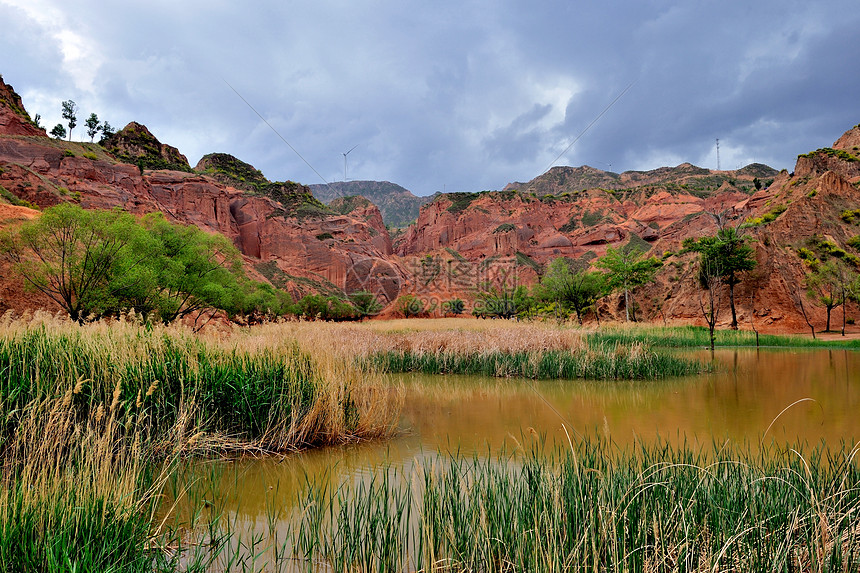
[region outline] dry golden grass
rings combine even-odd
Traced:
[[[400,319],[388,321],[372,321],[357,323],[292,322],[255,327],[253,340],[265,344],[265,340],[291,339],[316,356],[327,355],[356,357],[393,350],[435,353],[445,351],[461,354],[488,353],[538,352],[552,350],[578,352],[586,349],[585,337],[577,330],[550,324],[471,319]]]

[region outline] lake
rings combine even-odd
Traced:
[[[366,481],[385,467],[406,467],[418,458],[431,457],[439,450],[465,456],[511,451],[527,441],[567,442],[568,436],[601,434],[623,448],[639,440],[710,445],[728,440],[754,447],[765,441],[824,443],[838,447],[840,441],[855,441],[860,434],[860,353],[842,350],[744,349],[719,349],[714,356],[716,371],[705,375],[650,382],[542,381],[455,376],[391,375],[392,384],[404,384],[406,396],[398,435],[392,439],[303,452],[276,458],[204,461],[190,469],[195,481],[189,497],[180,504],[180,513],[219,511],[230,517],[237,530],[251,530],[265,540],[267,532],[280,530],[279,521],[290,521],[302,512],[298,500],[308,481],[333,487],[345,481]],[[683,354],[710,361],[710,352],[694,351]]]

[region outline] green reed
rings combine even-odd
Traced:
[[[589,343],[603,343],[629,345],[638,343],[661,347],[710,347],[709,331],[706,327],[690,326],[666,327],[642,326],[639,327],[603,328],[589,334],[587,338]],[[860,339],[842,340],[825,340],[813,339],[803,336],[759,334],[757,339],[755,332],[743,330],[716,330],[715,345],[725,347],[746,347],[759,345],[765,347],[818,348],[834,347],[839,348],[860,348]]]
[[[487,352],[461,353],[445,351],[437,352],[420,352],[405,350],[393,350],[372,355],[368,358],[372,364],[389,372],[418,372],[426,374],[461,374],[503,377],[522,377],[534,379],[652,379],[697,374],[706,371],[711,367],[702,363],[639,348],[631,350],[618,344],[592,343],[587,351],[550,350],[539,352]]]
[[[246,353],[214,347],[191,336],[135,329],[133,339],[119,341],[109,340],[110,336],[78,331],[55,333],[37,326],[17,336],[0,339],[0,436],[10,436],[27,405],[46,399],[68,397],[77,419],[82,420],[96,413],[97,408],[116,403],[122,420],[144,424],[151,438],[163,437],[176,427],[184,414],[193,418],[189,430],[221,433],[279,449],[295,440],[297,428],[314,405],[321,382],[317,376],[313,359],[293,345],[278,353]],[[312,442],[320,437],[301,436]],[[342,406],[349,409],[349,399]]]
[[[352,361],[302,349],[298,340],[285,340],[269,332],[255,338],[253,333],[225,342],[196,336],[180,328],[148,327],[124,321],[83,326],[39,317],[30,321],[0,323],[0,571],[145,571],[204,570],[213,546],[227,552],[233,534],[213,522],[206,549],[191,562],[169,548],[182,543],[182,530],[161,527],[155,516],[164,483],[175,470],[177,458],[190,454],[290,451],[306,445],[335,443],[387,434],[397,413],[397,403],[375,385],[374,374],[359,371]],[[245,558],[234,552],[236,564]]]
[[[761,451],[722,445],[706,450],[657,443],[619,452],[614,445],[593,437],[576,443],[572,447],[499,458],[454,458],[441,454],[410,469],[399,469],[397,478],[343,485],[335,491],[312,487],[302,505],[312,509],[294,529],[295,551],[309,570],[317,570],[321,561],[335,571],[564,571],[852,571],[860,567],[860,474],[854,449],[844,446],[840,449],[764,447]]]
[[[7,496],[8,506],[0,523],[0,567],[5,571],[65,571],[70,570],[89,571],[143,572],[152,570],[153,558],[146,549],[150,524],[146,517],[126,510],[104,499],[80,498],[72,493],[30,503],[26,499],[19,482]]]

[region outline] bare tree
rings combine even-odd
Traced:
[[[811,322],[808,314],[803,303],[804,291],[803,286],[797,283],[793,285],[789,285],[786,279],[787,293],[797,309],[799,309],[806,323],[810,329],[813,339],[817,339],[814,326]],[[783,279],[789,276],[785,268],[785,263],[781,263],[776,267]]]
[[[699,271],[699,281],[700,285],[705,292],[703,297],[699,301],[700,308],[708,326],[710,342],[710,347],[713,354],[715,347],[715,330],[722,304],[723,290],[723,273],[717,265],[710,264],[706,261],[702,261]]]

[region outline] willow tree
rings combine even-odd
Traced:
[[[15,262],[16,268],[31,287],[45,294],[67,311],[72,320],[82,322],[89,314],[99,314],[115,293],[116,277],[127,277],[140,260],[133,253],[146,251],[146,238],[132,215],[118,210],[106,211],[88,211],[76,206],[65,203],[45,210],[39,218],[26,223],[15,233],[6,235],[1,249]]]

